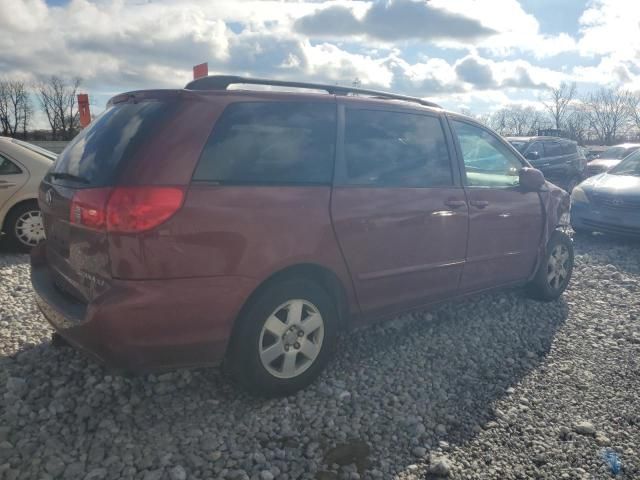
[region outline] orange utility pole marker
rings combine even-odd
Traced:
[[[194,80],[200,78],[208,76],[208,63],[206,62],[201,64],[193,66],[193,78]]]
[[[80,116],[80,124],[81,128],[85,128],[91,121],[91,117],[89,103],[89,99],[88,94],[78,94],[77,96],[79,116]]]

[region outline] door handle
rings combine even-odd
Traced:
[[[8,188],[16,186],[16,184],[15,183],[11,183],[2,181],[0,181],[0,188]]]
[[[473,200],[475,201],[471,201],[470,204],[475,207],[481,209],[487,207],[489,204],[489,202],[484,200]]]
[[[444,202],[445,205],[452,208],[458,208],[462,207],[466,205],[466,202],[462,200],[448,200]]]

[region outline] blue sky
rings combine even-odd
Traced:
[[[468,109],[475,113],[491,112],[507,104],[516,103],[537,106],[545,90],[562,82],[576,82],[581,93],[603,86],[615,86],[640,91],[640,2],[625,0],[455,0],[305,1],[257,0],[16,0],[0,4],[0,71],[3,75],[35,81],[54,75],[82,78],[82,89],[90,94],[93,111],[101,111],[109,97],[121,91],[145,88],[180,88],[190,79],[192,65],[207,61],[210,72],[349,84],[357,77],[366,87],[431,98],[453,110]]]

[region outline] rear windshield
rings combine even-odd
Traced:
[[[128,162],[151,135],[175,112],[176,102],[145,101],[138,103],[124,103],[111,106],[76,136],[59,156],[50,173],[50,181],[67,183],[76,181],[81,184],[96,186],[105,186],[113,183],[120,167]]]

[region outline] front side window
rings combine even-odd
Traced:
[[[345,149],[346,183],[350,185],[360,185],[398,187],[429,187],[450,186],[453,182],[449,155],[442,125],[437,117],[416,114],[384,111],[347,109],[345,125]]]
[[[526,154],[537,153],[539,158],[541,158],[545,156],[545,152],[544,147],[542,142],[537,141],[530,144],[526,151]]]
[[[271,102],[243,102],[229,105],[216,124],[207,142],[193,177],[194,181],[259,184],[324,184],[332,182],[336,127],[336,105],[331,103]]]
[[[467,185],[477,187],[512,187],[519,185],[519,172],[523,165],[513,153],[495,137],[482,128],[466,123],[453,120],[452,125],[458,139],[462,153],[467,181]]]
[[[21,173],[21,169],[12,162],[1,155],[0,156],[0,175],[4,175],[17,174]]]

